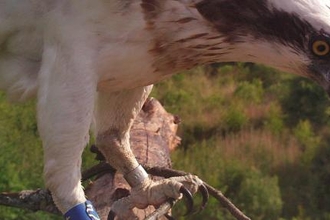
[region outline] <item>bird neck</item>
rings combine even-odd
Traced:
[[[195,4],[202,1],[186,0],[142,0],[142,2],[153,2],[153,8],[142,4],[147,24],[147,28],[153,35],[153,43],[150,50],[155,56],[154,66],[157,71],[165,72],[171,70],[178,71],[192,68],[194,66],[218,62],[253,62],[265,64],[285,71],[295,69],[294,71],[300,71],[299,66],[296,67],[295,61],[302,60],[300,56],[294,53],[287,53],[284,45],[276,43],[276,37],[272,40],[262,40],[251,33],[247,32],[245,28],[236,28],[230,35],[218,27],[221,24],[226,23],[225,19],[219,19],[215,21],[211,21],[209,17],[205,17],[205,13],[202,13],[201,4]],[[216,13],[222,13],[220,9]],[[292,62],[287,62],[287,60],[292,60]],[[231,24],[225,24],[229,27]],[[230,28],[224,28],[225,31]]]
[[[170,0],[166,1],[160,0],[143,0],[142,7],[144,12],[144,16],[147,24],[147,28],[154,37],[153,43],[150,50],[154,55],[156,57],[154,65],[158,71],[164,72],[170,70],[169,69],[177,71],[191,68],[197,65],[209,63],[220,62],[219,57],[225,55],[228,47],[224,47],[225,42],[223,36],[216,30],[212,24],[203,18],[191,0],[183,0],[179,1],[175,0]],[[153,7],[149,6],[151,1],[153,2]]]

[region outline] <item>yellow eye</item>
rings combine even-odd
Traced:
[[[317,40],[312,43],[312,50],[315,55],[319,56],[323,56],[327,55],[330,51],[330,46],[327,41],[321,40]]]

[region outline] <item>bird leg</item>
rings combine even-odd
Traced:
[[[195,193],[203,183],[198,177],[191,175],[170,178],[157,181],[152,180],[147,174],[142,166],[140,166],[131,150],[129,142],[129,133],[131,125],[142,106],[150,91],[151,87],[139,88],[119,92],[111,94],[103,93],[99,93],[95,115],[96,127],[96,144],[109,163],[116,169],[123,174],[125,178],[131,187],[131,194],[127,197],[120,199],[112,205],[112,211],[121,219],[127,219],[133,215],[132,210],[135,207],[140,209],[145,208],[149,205],[158,206],[170,199],[179,199],[183,196],[187,197],[188,204],[188,211],[192,210],[193,203],[191,194]]]
[[[81,53],[74,48],[81,48],[80,42],[70,43],[63,39],[53,42],[53,38],[61,31],[55,33],[45,43],[47,48],[43,54],[43,63],[38,78],[40,85],[38,91],[38,126],[44,149],[44,174],[46,187],[50,190],[55,204],[65,217],[73,220],[78,219],[99,219],[90,202],[86,200],[84,192],[80,182],[81,176],[81,155],[85,146],[89,140],[89,129],[92,121],[94,100],[96,85],[89,82],[94,82],[93,71],[89,65],[78,61],[89,59],[89,53]],[[58,26],[52,28],[57,30]]]

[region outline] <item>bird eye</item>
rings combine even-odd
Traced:
[[[312,44],[312,49],[313,53],[317,56],[325,56],[329,54],[330,50],[330,46],[328,42],[324,40],[315,40]]]

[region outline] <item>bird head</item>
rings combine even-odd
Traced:
[[[330,94],[330,0],[201,0],[196,3],[195,7],[208,24],[222,36],[222,40],[226,47],[225,51],[222,46],[221,61],[232,61],[253,62],[265,64],[287,72],[294,73],[312,79],[319,84]]]

